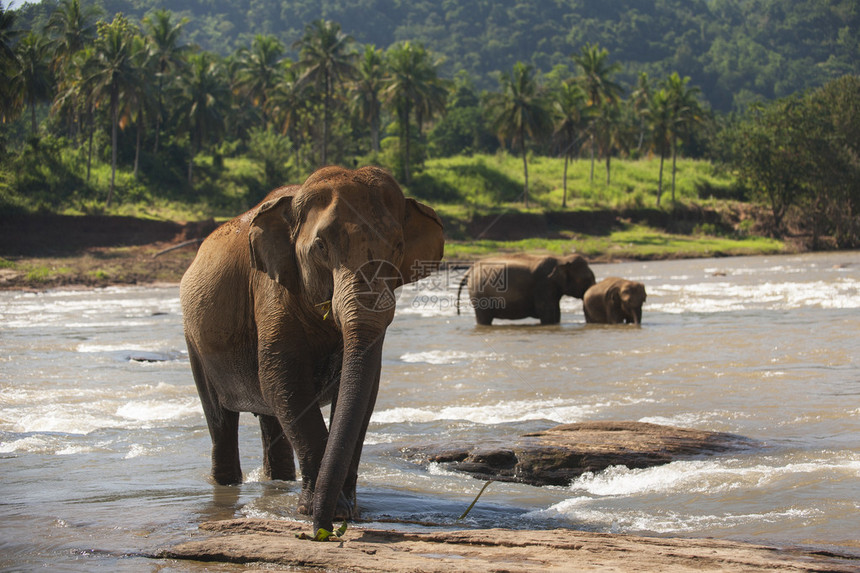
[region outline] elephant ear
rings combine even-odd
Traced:
[[[403,227],[404,243],[404,256],[399,270],[404,280],[404,284],[417,281],[428,276],[438,268],[437,262],[441,260],[444,250],[443,226],[441,220],[433,209],[411,198],[406,198],[405,211]]]
[[[294,243],[292,239],[293,226],[292,221],[292,196],[284,196],[264,203],[258,208],[251,222],[249,233],[249,239],[252,268],[265,273],[272,279],[292,292],[297,292],[299,288],[298,269],[296,259]]]
[[[614,284],[608,288],[606,292],[606,300],[610,303],[608,308],[620,308],[621,300],[621,288],[616,284]]]

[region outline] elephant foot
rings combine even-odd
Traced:
[[[346,494],[342,492],[337,501],[334,518],[336,520],[351,520],[359,518],[357,507],[354,496],[350,498]]]
[[[350,497],[345,492],[341,492],[336,503],[334,518],[336,520],[350,520],[357,519],[359,515],[355,501],[354,491]],[[305,515],[313,515],[313,492],[309,491],[303,490],[300,496],[297,508],[298,513]]]
[[[299,498],[297,512],[303,515],[313,515],[313,491],[308,488],[303,488]]]
[[[243,478],[241,472],[212,472],[212,478],[216,484],[224,486],[239,485],[243,483]]]

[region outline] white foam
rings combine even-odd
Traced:
[[[792,508],[756,513],[728,513],[699,515],[685,514],[669,510],[663,510],[653,513],[642,511],[622,511],[602,508],[596,509],[583,506],[590,501],[586,498],[574,498],[555,505],[548,509],[527,513],[527,517],[544,519],[549,518],[557,519],[562,518],[585,522],[592,526],[598,526],[614,533],[631,532],[684,533],[742,526],[746,524],[777,523],[792,520],[805,520],[823,514],[821,510],[810,508]]]
[[[131,459],[139,457],[152,455],[162,451],[163,448],[159,447],[151,448],[144,446],[140,444],[132,444],[128,452],[124,457],[124,459]]]
[[[477,359],[491,359],[496,357],[495,353],[479,352],[467,352],[452,350],[432,350],[430,351],[407,353],[400,356],[400,360],[409,363],[424,363],[436,365],[452,364],[456,364]]]
[[[25,433],[38,432],[58,432],[83,435],[102,428],[117,426],[116,419],[104,414],[103,410],[97,406],[71,408],[66,404],[58,405],[54,404],[31,409],[32,410],[21,412],[12,425],[12,431]]]
[[[802,308],[843,309],[860,308],[860,281],[850,277],[840,277],[834,281],[742,283],[726,281],[705,282],[690,284],[664,284],[647,286],[649,298],[646,304],[649,311],[654,312],[681,313],[691,311],[702,313],[711,313],[753,309],[784,310]]]
[[[130,420],[142,422],[163,421],[178,419],[193,415],[202,415],[202,409],[199,400],[188,399],[179,401],[150,400],[134,401],[127,403],[116,410],[116,416]]]
[[[623,466],[613,466],[599,473],[587,472],[572,482],[570,488],[572,492],[600,497],[613,496],[629,496],[680,491],[687,492],[716,493],[743,488],[759,488],[788,475],[808,474],[821,472],[831,475],[835,473],[846,473],[860,475],[860,458],[847,454],[847,458],[820,459],[788,464],[782,466],[761,464],[746,466],[739,460],[732,459],[676,461],[665,465],[642,469],[629,469]]]
[[[43,454],[56,455],[68,455],[93,452],[102,445],[76,444],[70,444],[65,436],[61,435],[31,435],[19,439],[0,442],[0,453],[8,454],[17,453]]]
[[[93,343],[81,343],[76,347],[76,351],[80,353],[102,353],[125,352],[157,352],[163,348],[156,343],[146,345],[123,343],[125,344],[113,344],[107,343],[103,344]]]
[[[374,412],[372,419],[373,423],[429,422],[443,420],[461,420],[483,424],[493,424],[531,420],[547,419],[563,423],[570,423],[579,421],[594,413],[599,405],[585,405],[562,399],[553,399],[549,400],[528,400],[500,402],[496,404],[477,404],[458,406],[413,408],[414,407],[402,407]]]

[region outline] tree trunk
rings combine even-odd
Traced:
[[[675,203],[675,192],[676,170],[676,143],[673,137],[672,146],[672,183],[671,194],[673,206]]]
[[[379,130],[379,118],[377,113],[377,116],[371,119],[371,135],[372,151],[375,153],[379,153],[380,149]]]
[[[31,122],[31,128],[32,134],[34,137],[37,133],[38,127],[36,119],[36,109],[35,100],[31,98],[30,102]]]
[[[529,193],[528,178],[527,159],[525,141],[525,134],[523,129],[521,128],[520,136],[521,146],[521,151],[523,160],[524,174],[524,207],[527,208],[529,207]]]
[[[590,151],[591,159],[590,178],[590,182],[593,183],[594,177],[595,150],[594,148],[595,146],[594,137],[592,133],[590,136]]]
[[[562,207],[565,208],[567,207],[567,176],[568,168],[569,156],[566,152],[564,158],[565,159],[564,163],[563,178],[563,196]]]
[[[197,143],[193,135],[189,135],[190,150],[190,154],[188,166],[188,184],[191,185],[193,184],[193,164],[194,158],[196,154],[199,149],[199,143]]]
[[[410,143],[409,122],[410,112],[409,105],[407,102],[404,117],[403,126],[401,126],[402,133],[404,133],[405,145],[404,170],[404,180],[407,185],[411,184],[411,175],[409,166],[410,162]]]
[[[606,185],[609,186],[610,184],[610,170],[611,154],[607,152],[606,163]]]
[[[327,144],[328,140],[329,120],[330,94],[331,90],[329,74],[326,74],[325,81],[324,114],[323,112],[323,135],[321,159],[321,165],[324,166],[328,164],[327,157]]]
[[[142,113],[138,113],[136,143],[134,164],[133,175],[136,181],[138,179],[139,167],[139,160],[141,147],[142,131],[141,119]]]
[[[91,170],[92,154],[94,134],[93,119],[93,113],[91,108],[89,108],[87,116],[87,120],[89,131],[88,144],[87,167],[87,173],[86,180],[89,184],[91,174]]]
[[[115,177],[117,162],[118,126],[118,94],[112,91],[111,98],[112,135],[111,136],[112,143],[111,160],[111,177],[108,196],[106,202],[106,207],[110,207],[114,190],[115,182]]]

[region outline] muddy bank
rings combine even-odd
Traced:
[[[403,532],[353,526],[338,541],[317,543],[296,538],[296,534],[308,532],[308,523],[255,519],[236,519],[201,524],[200,531],[205,536],[155,553],[151,557],[211,562],[266,563],[266,570],[282,567],[362,572],[449,572],[618,571],[657,571],[668,573],[711,571],[734,572],[774,571],[795,572],[847,572],[860,570],[860,556],[806,551],[707,539],[656,538],[583,532],[564,529],[540,531],[527,530],[483,529],[451,531]]]

